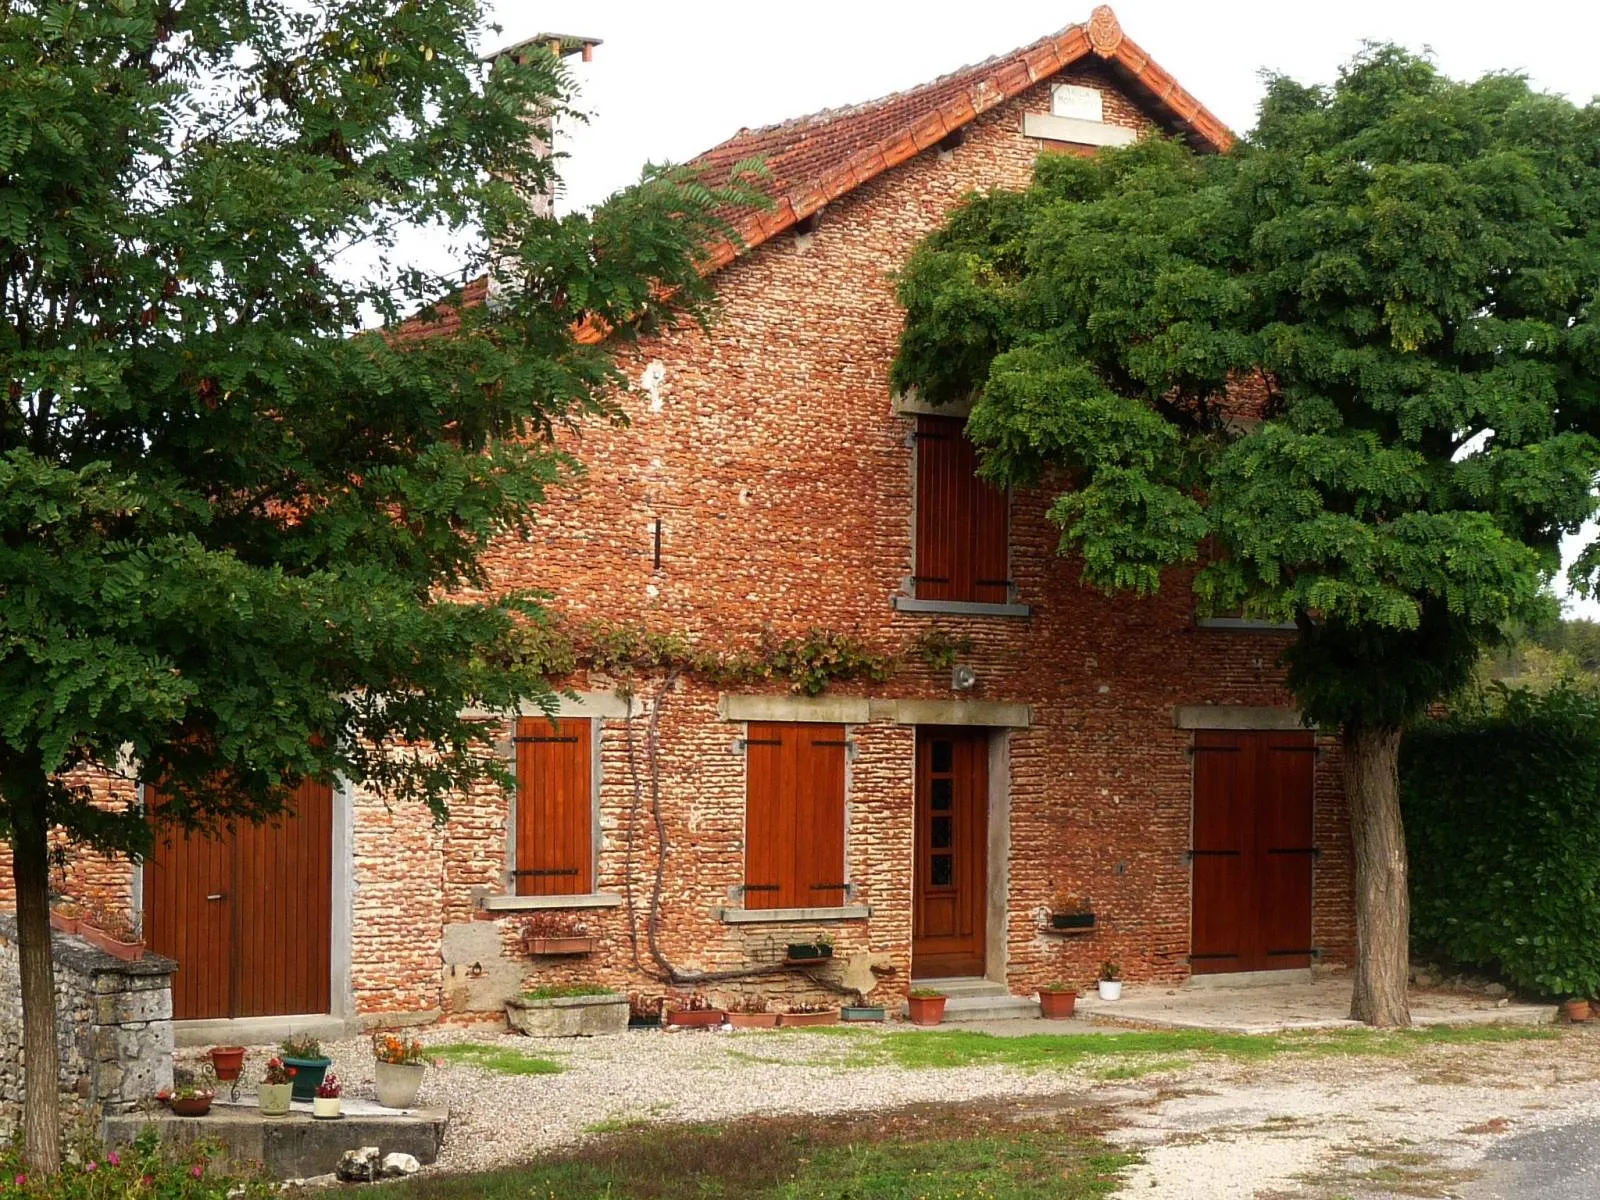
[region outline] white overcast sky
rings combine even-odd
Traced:
[[[713,0],[497,0],[494,16],[504,33],[486,38],[485,51],[546,31],[602,38],[591,64],[570,58],[590,120],[562,140],[565,209],[588,206],[635,179],[645,161],[684,161],[737,131],[898,91],[1088,18],[1092,0],[894,0],[819,0],[779,5]],[[1539,87],[1585,103],[1600,92],[1600,0],[1123,0],[1112,5],[1125,31],[1227,125],[1242,133],[1253,125],[1264,70],[1306,81],[1329,81],[1365,40],[1389,41],[1432,52],[1443,71],[1464,79],[1492,71],[1522,71]],[[1600,618],[1600,605],[1588,603],[1571,610]]]

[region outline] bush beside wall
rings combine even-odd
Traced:
[[[1412,940],[1417,952],[1440,955],[1454,963],[1497,971],[1526,992],[1558,997],[1600,995],[1600,700],[1564,685],[1544,693],[1498,689],[1482,705],[1409,732],[1402,746],[1401,786],[1412,868]]]

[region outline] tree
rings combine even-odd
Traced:
[[[1505,74],[1459,83],[1397,47],[1371,46],[1327,88],[1271,78],[1255,129],[1233,154],[1201,157],[1160,138],[1092,159],[1044,155],[1029,191],[974,197],[916,252],[899,285],[907,317],[893,379],[936,403],[976,397],[968,428],[992,481],[1054,489],[1049,515],[1090,586],[1144,593],[1191,578],[1199,610],[1295,623],[1286,676],[1308,722],[1338,729],[1355,852],[1357,957],[1352,1015],[1375,1026],[1407,1024],[1407,866],[1397,794],[1397,753],[1404,725],[1461,682],[1508,622],[1535,620],[1558,560],[1558,540],[1593,512],[1600,396],[1600,107],[1577,108]]]
[[[660,170],[591,212],[557,220],[535,214],[525,197],[555,182],[539,146],[554,119],[573,118],[568,77],[549,51],[483,64],[472,49],[485,15],[482,0],[336,0],[309,6],[254,0],[0,0],[0,596],[0,835],[12,844],[25,1017],[27,1160],[38,1173],[58,1166],[47,873],[52,829],[73,845],[136,856],[152,844],[146,813],[95,806],[73,769],[131,759],[167,800],[162,819],[199,830],[278,813],[299,778],[343,776],[428,805],[443,820],[450,791],[496,772],[485,727],[459,714],[552,698],[541,669],[538,596],[489,594],[479,557],[492,538],[525,532],[546,488],[577,469],[551,437],[582,418],[616,416],[613,390],[627,382],[587,328],[625,336],[704,311],[710,293],[696,268],[702,247],[728,234],[722,216],[753,196],[740,180],[711,191],[678,170]],[[446,303],[451,337],[371,331],[487,268],[496,274],[487,304]],[[447,278],[392,260],[406,229],[458,240],[467,274]]]

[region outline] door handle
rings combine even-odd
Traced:
[[[205,897],[207,901],[216,901],[224,898],[224,893],[212,893],[214,894],[209,894]]]

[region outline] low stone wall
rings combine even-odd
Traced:
[[[53,931],[58,1049],[63,1105],[83,1116],[109,1115],[134,1109],[172,1081],[171,976],[177,965],[169,959],[149,954],[134,962],[123,962],[76,937]],[[0,1136],[9,1136],[19,1122],[24,1082],[22,1019],[16,924],[13,914],[0,913]]]

